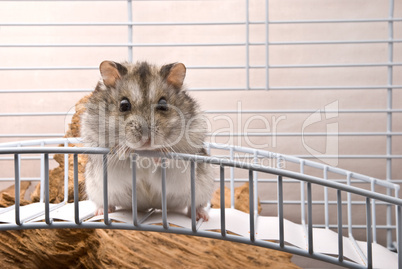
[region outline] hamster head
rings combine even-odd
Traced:
[[[143,62],[134,64],[105,61],[100,64],[101,79],[98,83],[86,106],[86,110],[82,118],[81,134],[85,143],[90,146],[107,147],[124,151],[132,149],[140,149],[195,153],[199,152],[203,146],[206,130],[206,122],[199,110],[197,103],[188,94],[183,85],[186,72],[185,66],[181,63],[170,64],[159,67]]]

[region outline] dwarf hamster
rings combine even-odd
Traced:
[[[117,207],[132,208],[132,185],[130,160],[127,156],[137,150],[153,150],[157,151],[207,155],[203,145],[206,135],[206,122],[196,101],[189,96],[183,84],[186,73],[186,67],[181,63],[170,64],[159,67],[146,62],[130,63],[118,63],[111,61],[104,61],[100,65],[101,78],[86,105],[86,110],[82,116],[81,134],[85,146],[92,147],[107,147],[111,150],[108,156],[108,195],[109,211],[112,212]],[[161,165],[160,160],[139,157],[137,161],[137,210],[145,211],[152,208],[161,208]],[[166,193],[168,210],[179,210],[187,208],[190,215],[191,195],[191,187],[189,162],[169,160],[166,172]],[[96,214],[103,214],[103,184],[102,155],[89,155],[85,171],[87,196],[97,205]],[[202,218],[208,221],[208,215],[204,208],[211,198],[213,190],[213,173],[208,164],[204,163],[197,163],[195,172],[196,208],[197,219]]]

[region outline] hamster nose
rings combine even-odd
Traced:
[[[151,139],[149,136],[145,141],[143,145],[143,146],[148,147],[151,145]]]

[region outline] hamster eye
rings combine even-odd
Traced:
[[[166,111],[168,110],[168,107],[166,99],[162,97],[158,102],[158,105],[156,107],[157,110]]]
[[[131,104],[127,98],[125,98],[121,100],[120,105],[120,111],[122,112],[126,112],[131,110]]]

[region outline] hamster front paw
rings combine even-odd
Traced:
[[[200,220],[201,219],[205,220],[203,221],[208,221],[209,219],[209,215],[207,211],[205,210],[203,206],[201,206],[196,209],[196,221]],[[190,218],[191,218],[191,207],[188,207],[188,213],[187,213]]]
[[[205,207],[198,207],[196,210],[196,219],[197,221],[202,218],[204,221],[208,221],[209,220],[209,216],[208,212],[203,208]]]
[[[95,212],[95,216],[105,215],[104,214],[104,209],[105,208],[102,207],[98,208]],[[115,211],[115,206],[109,206],[108,209],[108,213],[111,213]]]

